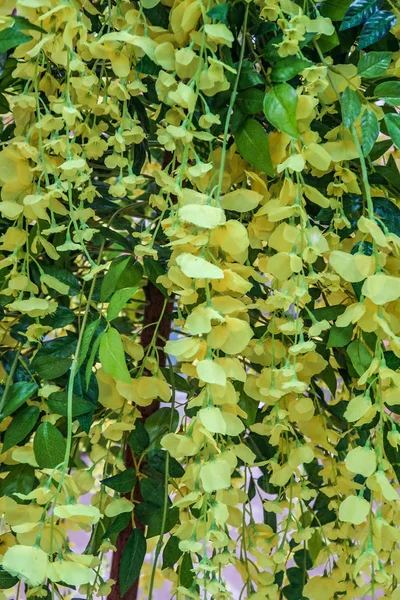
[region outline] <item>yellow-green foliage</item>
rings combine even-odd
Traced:
[[[0,0],[0,109],[4,116],[0,140],[1,405],[0,542],[0,598],[37,598],[108,597],[114,583],[108,576],[105,556],[118,545],[118,533],[134,523],[122,560],[119,583],[122,597],[141,573],[140,588],[147,599],[165,582],[164,598],[233,599],[226,566],[243,580],[239,599],[283,599],[400,598],[399,460],[400,424],[400,180],[397,167],[400,143],[400,64],[398,10],[391,1],[233,0],[219,4],[210,0]],[[84,555],[75,551],[69,535],[80,530],[89,540]],[[146,307],[158,308],[157,323],[144,322]],[[167,319],[172,323],[169,341],[159,336]],[[164,406],[141,420],[155,399]],[[154,334],[144,344],[148,326]],[[166,341],[167,362],[160,350]]]

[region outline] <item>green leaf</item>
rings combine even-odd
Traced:
[[[13,15],[12,14],[12,18],[14,22],[18,27],[21,30],[33,30],[46,34],[46,30],[36,25],[29,22],[29,20],[21,16]]]
[[[207,16],[214,20],[219,21],[223,23],[227,23],[227,17],[229,10],[229,3],[225,3],[223,4],[219,4],[215,6],[207,12]]]
[[[379,135],[380,129],[378,120],[376,116],[373,112],[369,110],[365,110],[362,116],[361,121],[362,151],[363,149],[364,156],[368,156],[372,149]]]
[[[166,466],[167,452],[163,450],[152,450],[148,455],[148,462],[152,469],[159,473],[164,475],[166,471]],[[169,476],[175,478],[182,478],[185,472],[183,468],[178,461],[174,458],[170,456],[169,458],[168,471]]]
[[[376,143],[371,151],[370,156],[370,160],[374,162],[375,161],[379,159],[383,154],[389,150],[392,145],[392,141],[390,139],[388,140],[383,140]]]
[[[4,441],[2,449],[2,452],[5,452],[22,441],[33,429],[40,415],[40,411],[38,407],[34,406],[23,406],[15,414],[11,423],[6,430],[4,437]]]
[[[1,420],[8,416],[9,416],[25,403],[34,393],[38,387],[36,383],[32,382],[18,382],[10,386],[5,405],[2,410],[0,417]]]
[[[164,407],[159,409],[147,417],[144,426],[148,434],[150,441],[150,448],[160,449],[160,442],[163,436],[168,433],[171,419],[171,410],[173,411],[172,422],[172,426],[171,430],[175,431],[178,425],[179,419],[179,414],[177,410],[168,407]]]
[[[101,484],[106,486],[122,494],[127,493],[133,490],[135,486],[136,482],[136,472],[134,468],[129,468],[117,475],[102,480]]]
[[[25,464],[19,464],[8,468],[11,470],[6,477],[0,480],[0,497],[6,496],[10,497],[15,493],[29,494],[37,484],[37,480],[35,477],[35,470],[31,465]]]
[[[131,520],[131,513],[122,513],[117,516],[113,522],[107,529],[102,538],[109,538],[114,535],[119,533],[127,527]]]
[[[131,383],[131,378],[126,365],[124,351],[122,341],[120,335],[116,329],[110,327],[101,338],[99,352],[100,361],[105,372],[115,378],[126,383]]]
[[[298,98],[296,91],[293,87],[286,83],[282,83],[271,89],[266,95],[264,99],[264,113],[269,122],[277,129],[295,139],[298,139],[298,133],[296,117],[296,113]]]
[[[140,481],[140,491],[142,496],[144,500],[150,502],[159,507],[164,506],[164,485],[158,481],[148,478],[142,478]]]
[[[99,348],[101,341],[104,336],[104,330],[96,338],[92,346],[89,358],[88,359],[85,370],[85,378],[86,388],[89,388],[90,379],[92,375],[92,368]]]
[[[332,21],[342,21],[351,3],[351,0],[326,0],[321,4],[320,11],[322,16],[331,18]]]
[[[400,114],[389,113],[391,114],[385,114],[384,120],[389,134],[392,140],[396,147],[400,149]]]
[[[143,564],[146,552],[146,541],[143,532],[138,529],[134,529],[131,533],[124,549],[121,559],[119,572],[121,596],[123,596],[131,587],[135,582],[139,575]]]
[[[349,129],[359,115],[361,111],[362,105],[357,93],[351,88],[347,87],[344,91],[342,95],[342,111],[343,123],[345,128]]]
[[[164,516],[164,509],[163,507],[157,510],[151,509],[148,520],[147,539],[149,539],[157,535],[171,531],[174,526],[179,523],[179,511],[178,507],[174,507],[168,506],[167,511],[166,518],[163,530],[162,529],[163,522]]]
[[[331,51],[334,48],[340,45],[340,41],[337,33],[336,30],[330,35],[321,35],[318,41],[318,45],[319,45],[321,51],[324,53]]]
[[[263,103],[264,95],[263,91],[256,88],[250,88],[239,93],[236,99],[235,103],[235,107],[237,107],[244,116],[251,115],[262,112],[263,108]]]
[[[10,107],[8,101],[4,95],[2,94],[0,94],[0,114],[7,114],[9,111],[10,113]]]
[[[32,368],[36,371],[39,377],[47,381],[53,380],[58,378],[65,374],[69,370],[72,363],[72,360],[68,358],[61,358],[57,357],[56,359],[50,355],[42,355],[34,359],[31,364]]]
[[[400,236],[400,210],[399,206],[387,198],[382,197],[372,198],[373,201],[374,211],[380,218],[389,231],[396,234],[396,235]]]
[[[153,284],[156,287],[160,290],[165,297],[167,297],[168,293],[165,287],[157,281],[158,277],[166,274],[166,268],[157,260],[151,257],[145,256],[143,260],[145,271],[148,278]]]
[[[98,319],[93,321],[86,325],[84,333],[82,338],[82,342],[80,347],[78,359],[78,370],[85,360],[92,342],[95,333],[100,323],[100,319]]]
[[[17,577],[10,574],[1,567],[0,568],[0,589],[8,589],[13,587],[20,581]]]
[[[308,67],[312,66],[313,63],[311,61],[298,57],[292,56],[284,58],[273,65],[271,73],[271,80],[275,82],[285,82],[290,80],[303,70]]]
[[[175,536],[171,536],[166,544],[164,548],[163,555],[162,569],[171,568],[178,562],[183,553],[179,548],[179,544],[180,542],[179,538]]]
[[[68,413],[68,404],[67,400],[68,394],[65,390],[65,392],[54,392],[49,397],[47,403],[52,412],[59,415],[67,417]],[[72,415],[74,418],[93,411],[97,407],[93,403],[73,394],[72,401]]]
[[[145,427],[141,421],[137,420],[135,422],[135,428],[130,434],[128,438],[127,442],[133,453],[137,455],[141,454],[148,445],[150,441],[149,435]]]
[[[43,265],[42,268],[45,274],[49,275],[53,277],[62,283],[68,286],[69,290],[68,295],[75,296],[79,294],[81,290],[79,281],[71,272],[53,265]]]
[[[127,288],[116,291],[111,298],[107,311],[107,320],[111,321],[118,317],[118,316],[121,311],[133,296],[138,288]]]
[[[0,54],[7,51],[31,40],[32,37],[23,33],[22,32],[19,27],[15,22],[12,27],[5,29],[0,32]]]
[[[384,37],[397,22],[397,17],[393,12],[386,10],[378,11],[371,15],[362,30],[358,42],[358,50],[363,49],[375,43]]]
[[[394,106],[400,105],[400,81],[388,81],[378,84],[374,91],[374,95],[383,100],[388,104]]]
[[[66,442],[60,431],[53,425],[49,422],[45,422],[40,425],[37,430],[34,438],[33,447],[35,458],[40,468],[46,468],[53,469],[64,462],[66,447]]]
[[[370,15],[376,4],[378,0],[355,0],[350,6],[348,10],[345,14],[343,21],[340,27],[340,32],[345,30],[359,25],[365,21]]]
[[[130,257],[123,256],[113,260],[108,271],[105,276],[102,283],[100,293],[100,298],[102,302],[106,301],[114,291],[125,288],[135,286],[143,278],[143,270],[141,265]]]
[[[269,141],[268,134],[261,124],[254,119],[248,118],[243,125],[235,134],[235,140],[238,151],[242,158],[261,171],[272,177],[274,176],[274,171],[269,148]]]
[[[343,347],[347,345],[351,341],[354,327],[355,325],[351,324],[346,327],[341,327],[333,326],[329,332],[329,336],[327,344],[327,348],[339,347]]]
[[[360,377],[368,368],[372,360],[372,356],[371,355],[362,341],[357,339],[350,343],[347,349],[347,353],[356,372]]]
[[[364,78],[373,78],[383,74],[386,71],[390,64],[392,56],[392,52],[381,52],[373,51],[363,55],[359,61],[357,66],[358,74]]]
[[[188,589],[192,586],[195,576],[192,570],[193,569],[193,565],[190,553],[184,553],[182,561],[179,571],[179,578],[180,584],[184,587]]]
[[[346,310],[346,306],[342,305],[336,305],[332,306],[328,306],[319,308],[312,310],[313,315],[317,321],[328,320],[328,321],[335,320]]]

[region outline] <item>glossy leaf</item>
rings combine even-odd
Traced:
[[[383,99],[387,104],[391,105],[396,106],[400,105],[400,81],[387,81],[380,84],[375,88],[374,93],[379,99]]]
[[[389,113],[385,115],[385,123],[389,134],[394,144],[400,149],[400,114]]]
[[[272,88],[266,95],[264,101],[264,113],[270,123],[277,129],[297,140],[298,134],[296,118],[296,113],[298,101],[297,93],[293,87],[286,83],[282,83]]]
[[[381,52],[373,51],[363,55],[360,59],[357,66],[358,73],[361,77],[369,79],[377,77],[381,75],[386,71],[390,64],[392,56],[392,52]]]
[[[146,541],[141,530],[135,528],[130,535],[123,552],[121,559],[119,576],[121,592],[122,596],[132,587],[139,575],[146,553]]]
[[[358,42],[358,48],[363,49],[377,42],[385,36],[396,23],[397,18],[391,11],[385,10],[374,12],[369,18],[362,30]]]
[[[122,494],[127,493],[133,490],[135,486],[136,480],[136,472],[133,468],[129,468],[117,475],[101,480],[102,485],[106,486]]]
[[[342,95],[342,109],[343,123],[346,128],[349,129],[360,114],[362,106],[359,98],[356,92],[352,88],[347,87],[344,91]]]
[[[274,172],[269,147],[269,140],[267,132],[259,122],[254,119],[248,118],[243,125],[235,134],[235,140],[237,148],[242,158],[261,171],[273,177]]]
[[[376,141],[379,135],[380,129],[378,120],[376,116],[372,111],[366,110],[363,114],[361,120],[361,125],[362,147],[364,156],[368,156],[373,148]]]
[[[6,452],[7,450],[20,443],[32,430],[34,428],[39,417],[40,411],[38,407],[34,406],[24,406],[15,412],[11,423],[8,427],[4,435],[4,440],[2,448],[2,452]]]
[[[66,447],[66,443],[64,438],[60,431],[53,425],[49,422],[45,422],[40,425],[37,430],[34,438],[33,447],[35,458],[40,468],[46,468],[53,469],[64,462]]]

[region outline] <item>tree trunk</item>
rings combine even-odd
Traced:
[[[145,288],[145,293],[146,301],[143,326],[144,326],[141,337],[141,343],[145,352],[152,340],[158,322],[162,314],[165,298],[161,291],[152,283],[149,281]],[[132,530],[132,524],[131,523],[119,534],[116,544],[116,550],[113,555],[110,577],[116,581],[107,600],[121,600],[119,580],[119,571],[122,554]],[[170,333],[173,302],[171,298],[167,305],[158,327],[156,343],[158,350],[159,364],[161,367],[165,366],[165,355],[162,349]],[[141,420],[143,422],[159,408],[159,401],[153,401],[151,405],[146,407],[138,407],[142,415]],[[136,600],[138,595],[139,577],[135,583],[122,598],[125,600]],[[125,464],[127,468],[133,467],[133,459],[131,450],[128,445],[125,450]],[[142,500],[138,483],[138,478],[134,491],[134,499],[138,501]],[[136,528],[143,530],[146,528],[135,515],[134,522]],[[130,499],[130,494],[125,495]]]

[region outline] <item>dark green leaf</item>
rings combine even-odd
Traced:
[[[383,222],[386,227],[390,232],[400,236],[400,208],[393,202],[387,198],[382,197],[373,198],[374,211],[380,218]]]
[[[99,352],[100,361],[105,372],[115,378],[126,383],[131,383],[131,378],[126,365],[122,341],[120,335],[116,329],[110,327],[101,338]]]
[[[104,479],[100,482],[104,485],[122,494],[128,493],[134,489],[136,482],[136,472],[133,468],[129,468],[117,475]]]
[[[48,405],[53,413],[67,417],[68,415],[68,404],[67,400],[68,394],[65,390],[65,392],[56,392],[51,394],[48,399]],[[90,412],[95,409],[95,405],[90,401],[75,395],[72,396],[72,415],[74,418]]]
[[[256,88],[252,89],[250,88],[239,93],[236,99],[235,105],[240,111],[243,116],[252,115],[263,111],[263,105],[264,93],[260,90]]]
[[[379,122],[376,116],[373,112],[369,110],[365,110],[362,116],[361,121],[362,147],[364,156],[368,156],[372,149],[379,135],[380,130],[379,126]]]
[[[2,452],[5,452],[22,441],[33,429],[39,417],[40,411],[38,407],[34,406],[23,406],[15,413],[12,421],[5,432],[4,439],[4,443],[2,448]]]
[[[219,4],[215,6],[210,10],[207,12],[207,16],[214,20],[219,21],[223,23],[227,23],[227,17],[229,10],[229,3],[225,3],[223,4]]]
[[[384,120],[385,118],[385,123],[389,134],[394,144],[400,149],[400,114],[389,113],[385,115]]]
[[[20,581],[17,577],[10,574],[1,567],[0,568],[0,589],[8,589],[13,587]]]
[[[356,372],[360,377],[368,368],[372,360],[372,357],[370,353],[362,342],[362,341],[357,339],[350,343],[347,349],[347,353]]]
[[[358,94],[354,90],[347,86],[342,95],[342,111],[343,123],[345,128],[349,129],[352,125],[360,113],[362,106]]]
[[[342,21],[351,3],[351,0],[325,0],[321,5],[320,11],[322,16],[331,18],[332,21]]]
[[[121,289],[135,286],[143,278],[143,270],[140,263],[136,262],[130,257],[123,256],[116,259],[112,262],[109,269],[104,278],[101,286],[100,297],[101,301],[106,301],[114,291]]]
[[[170,420],[172,425],[171,431],[175,431],[179,421],[179,415],[178,410],[165,407],[159,409],[148,417],[145,423],[145,427],[150,439],[150,448],[154,448],[159,449],[161,440],[164,435],[169,432]],[[173,410],[173,415],[171,421],[171,410]]]
[[[118,316],[121,311],[133,296],[137,290],[137,288],[127,288],[116,291],[111,298],[107,311],[107,320],[111,321],[118,317]]]
[[[18,464],[18,465],[11,467],[9,473],[5,478],[0,480],[0,497],[6,496],[10,497],[15,493],[27,494],[31,492],[37,483],[35,476],[35,470],[31,465],[25,464]]]
[[[141,454],[148,445],[150,441],[149,435],[145,427],[141,421],[137,420],[135,423],[135,428],[130,434],[128,438],[127,442],[133,453],[137,455]]]
[[[10,107],[7,98],[2,94],[0,94],[0,114],[5,114],[9,112],[10,111]]]
[[[163,555],[162,569],[171,568],[178,562],[183,553],[179,548],[180,539],[175,536],[171,536],[168,541],[164,548]]]
[[[9,416],[25,403],[34,393],[38,387],[36,383],[30,382],[18,382],[10,386],[6,401],[1,413],[0,418],[3,419],[8,416]]]
[[[355,0],[350,6],[348,10],[345,14],[343,21],[340,27],[340,32],[345,30],[359,25],[364,22],[370,16],[372,11],[377,3],[377,0]]]
[[[248,118],[243,125],[235,134],[235,140],[238,151],[242,158],[258,169],[272,177],[274,174],[273,166],[269,149],[269,140],[267,132],[259,122],[252,118]]]
[[[327,344],[327,348],[339,347],[343,347],[347,345],[351,341],[354,327],[355,325],[351,324],[346,327],[338,327],[334,325],[329,332],[329,336]]]
[[[383,11],[378,11],[371,15],[366,23],[365,23],[358,41],[358,49],[363,49],[375,43],[384,37],[396,23],[397,19],[396,15],[392,12],[387,10],[381,10]]]
[[[49,275],[53,277],[63,283],[69,287],[69,296],[75,296],[80,293],[80,285],[79,281],[71,272],[53,265],[44,265],[42,268],[45,274]]]
[[[298,101],[297,93],[293,87],[286,83],[282,83],[272,88],[266,95],[264,99],[264,113],[269,122],[277,129],[295,139],[298,139],[298,133],[296,117],[296,112]]]
[[[54,314],[46,316],[42,321],[43,325],[49,326],[55,329],[60,328],[73,323],[75,318],[73,311],[66,307],[62,306],[59,306]]]
[[[146,274],[149,280],[162,292],[165,297],[169,296],[168,295],[167,291],[164,286],[157,281],[158,277],[166,274],[166,269],[161,265],[159,261],[158,261],[153,258],[146,256],[143,260],[144,265]]]
[[[122,513],[117,516],[113,522],[107,529],[102,538],[108,538],[119,533],[127,527],[130,522],[132,517],[131,513]]]
[[[73,360],[66,358],[61,358],[53,359],[48,355],[43,355],[34,359],[31,364],[32,367],[37,373],[41,378],[47,381],[53,380],[58,378],[65,374],[69,370]]]
[[[311,312],[317,321],[328,320],[328,321],[335,320],[346,310],[346,306],[342,305],[337,305],[333,306],[328,306],[315,309]]]
[[[152,469],[161,474],[165,474],[166,470],[166,466],[167,452],[160,450],[152,450],[148,455],[148,462]],[[175,478],[181,478],[184,474],[184,470],[178,461],[174,458],[170,456],[169,459],[168,472],[169,476]]]
[[[189,553],[185,553],[183,557],[181,565],[179,571],[179,576],[180,584],[184,587],[188,589],[192,586],[195,576],[192,570],[193,568],[193,564]]]
[[[285,82],[290,80],[303,70],[308,67],[312,66],[313,63],[306,59],[294,56],[290,56],[282,59],[274,64],[272,68],[271,75],[271,80],[277,82]]]
[[[123,552],[121,559],[119,574],[120,578],[120,587],[122,596],[128,591],[135,582],[139,575],[143,564],[146,552],[146,541],[143,532],[138,529],[134,529],[130,535]]]
[[[84,362],[87,356],[90,347],[92,343],[93,337],[100,323],[100,319],[98,319],[93,321],[86,325],[84,333],[82,338],[82,342],[80,347],[78,361],[78,370]]]
[[[337,33],[336,30],[330,35],[321,35],[318,41],[318,43],[320,50],[324,53],[326,53],[330,51],[340,45],[340,41]]]
[[[400,81],[386,81],[376,86],[374,91],[374,95],[378,97],[378,99],[383,100],[390,105],[396,106],[400,105]]]
[[[158,481],[148,478],[142,478],[140,481],[140,491],[143,498],[145,500],[152,503],[161,508],[164,504],[164,485]]]
[[[40,468],[46,468],[53,469],[64,462],[66,447],[66,443],[64,438],[59,430],[55,426],[48,422],[45,422],[40,425],[37,430],[34,439],[33,447],[35,458]]]
[[[387,69],[391,61],[392,56],[392,52],[381,52],[373,51],[363,55],[359,61],[357,66],[358,74],[364,78],[373,78],[383,74]]]
[[[49,358],[51,357],[62,358],[69,358],[75,353],[77,342],[76,338],[72,336],[63,336],[45,343],[36,355],[34,360],[36,360],[45,356]]]
[[[32,37],[23,33],[22,32],[16,23],[11,27],[0,31],[0,54],[7,51],[31,40]]]
[[[253,62],[244,59],[242,66],[240,74],[238,86],[238,90],[240,91],[260,85],[264,85],[264,79],[260,73],[255,69]]]
[[[13,15],[12,16],[14,22],[20,30],[33,30],[37,31],[41,33],[47,33],[45,29],[42,28],[37,25],[30,23],[29,20],[21,16]]]
[[[162,528],[164,517],[164,507],[157,510],[151,510],[148,520],[147,539],[149,539],[157,535],[171,531],[174,526],[179,523],[179,511],[178,507],[174,507],[168,506],[165,521],[164,528]]]

